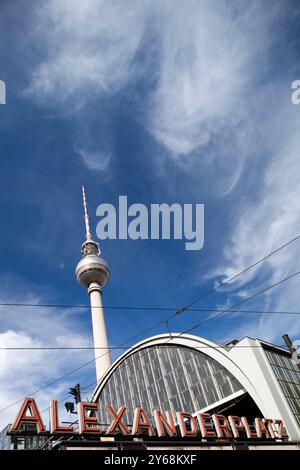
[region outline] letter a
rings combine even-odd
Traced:
[[[45,432],[46,430],[40,415],[38,408],[34,399],[32,398],[26,398],[23,403],[15,421],[12,427],[11,432],[18,432],[22,424],[34,424],[37,426],[38,432]],[[26,414],[29,409],[30,415]]]

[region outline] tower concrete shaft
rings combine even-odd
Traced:
[[[90,299],[92,318],[93,337],[95,357],[96,375],[97,381],[100,381],[110,366],[111,360],[107,336],[105,320],[102,302],[102,290],[110,276],[110,271],[107,263],[100,256],[100,249],[98,243],[92,240],[89,223],[88,213],[84,187],[82,187],[85,225],[86,231],[86,240],[82,245],[82,258],[77,265],[76,270],[76,276],[78,283],[88,291]]]
[[[92,282],[88,289],[90,300],[92,319],[93,336],[94,344],[95,361],[96,373],[96,378],[98,382],[109,368],[111,364],[111,359],[107,336],[105,320],[103,307],[102,302],[102,290],[100,285],[96,282]]]

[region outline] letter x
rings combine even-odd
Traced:
[[[114,433],[117,427],[120,429],[124,436],[125,435],[130,434],[130,432],[126,426],[122,421],[122,417],[124,413],[126,410],[126,406],[121,406],[118,411],[119,412],[115,412],[115,411],[111,405],[107,404],[106,406],[107,410],[111,413],[114,418],[107,431],[106,434],[110,434]]]

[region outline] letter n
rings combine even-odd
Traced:
[[[153,413],[156,426],[158,435],[160,437],[165,436],[167,431],[169,436],[176,436],[177,434],[176,427],[175,425],[173,416],[172,411],[166,411],[166,417],[163,415],[161,411],[156,409]]]

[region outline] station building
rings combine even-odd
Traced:
[[[150,416],[153,409],[159,409],[165,412],[183,410],[193,414],[197,412],[221,413],[226,416],[230,415],[245,416],[251,421],[254,417],[277,418],[284,422],[290,441],[300,441],[300,370],[290,351],[264,341],[247,337],[226,345],[220,345],[194,335],[164,334],[145,339],[128,350],[114,362],[94,391],[92,400],[99,404],[100,423],[109,423],[109,415],[104,405],[109,402],[116,409],[125,404],[127,405],[127,414],[124,420],[130,427],[133,420],[133,410],[137,407],[143,407]]]

